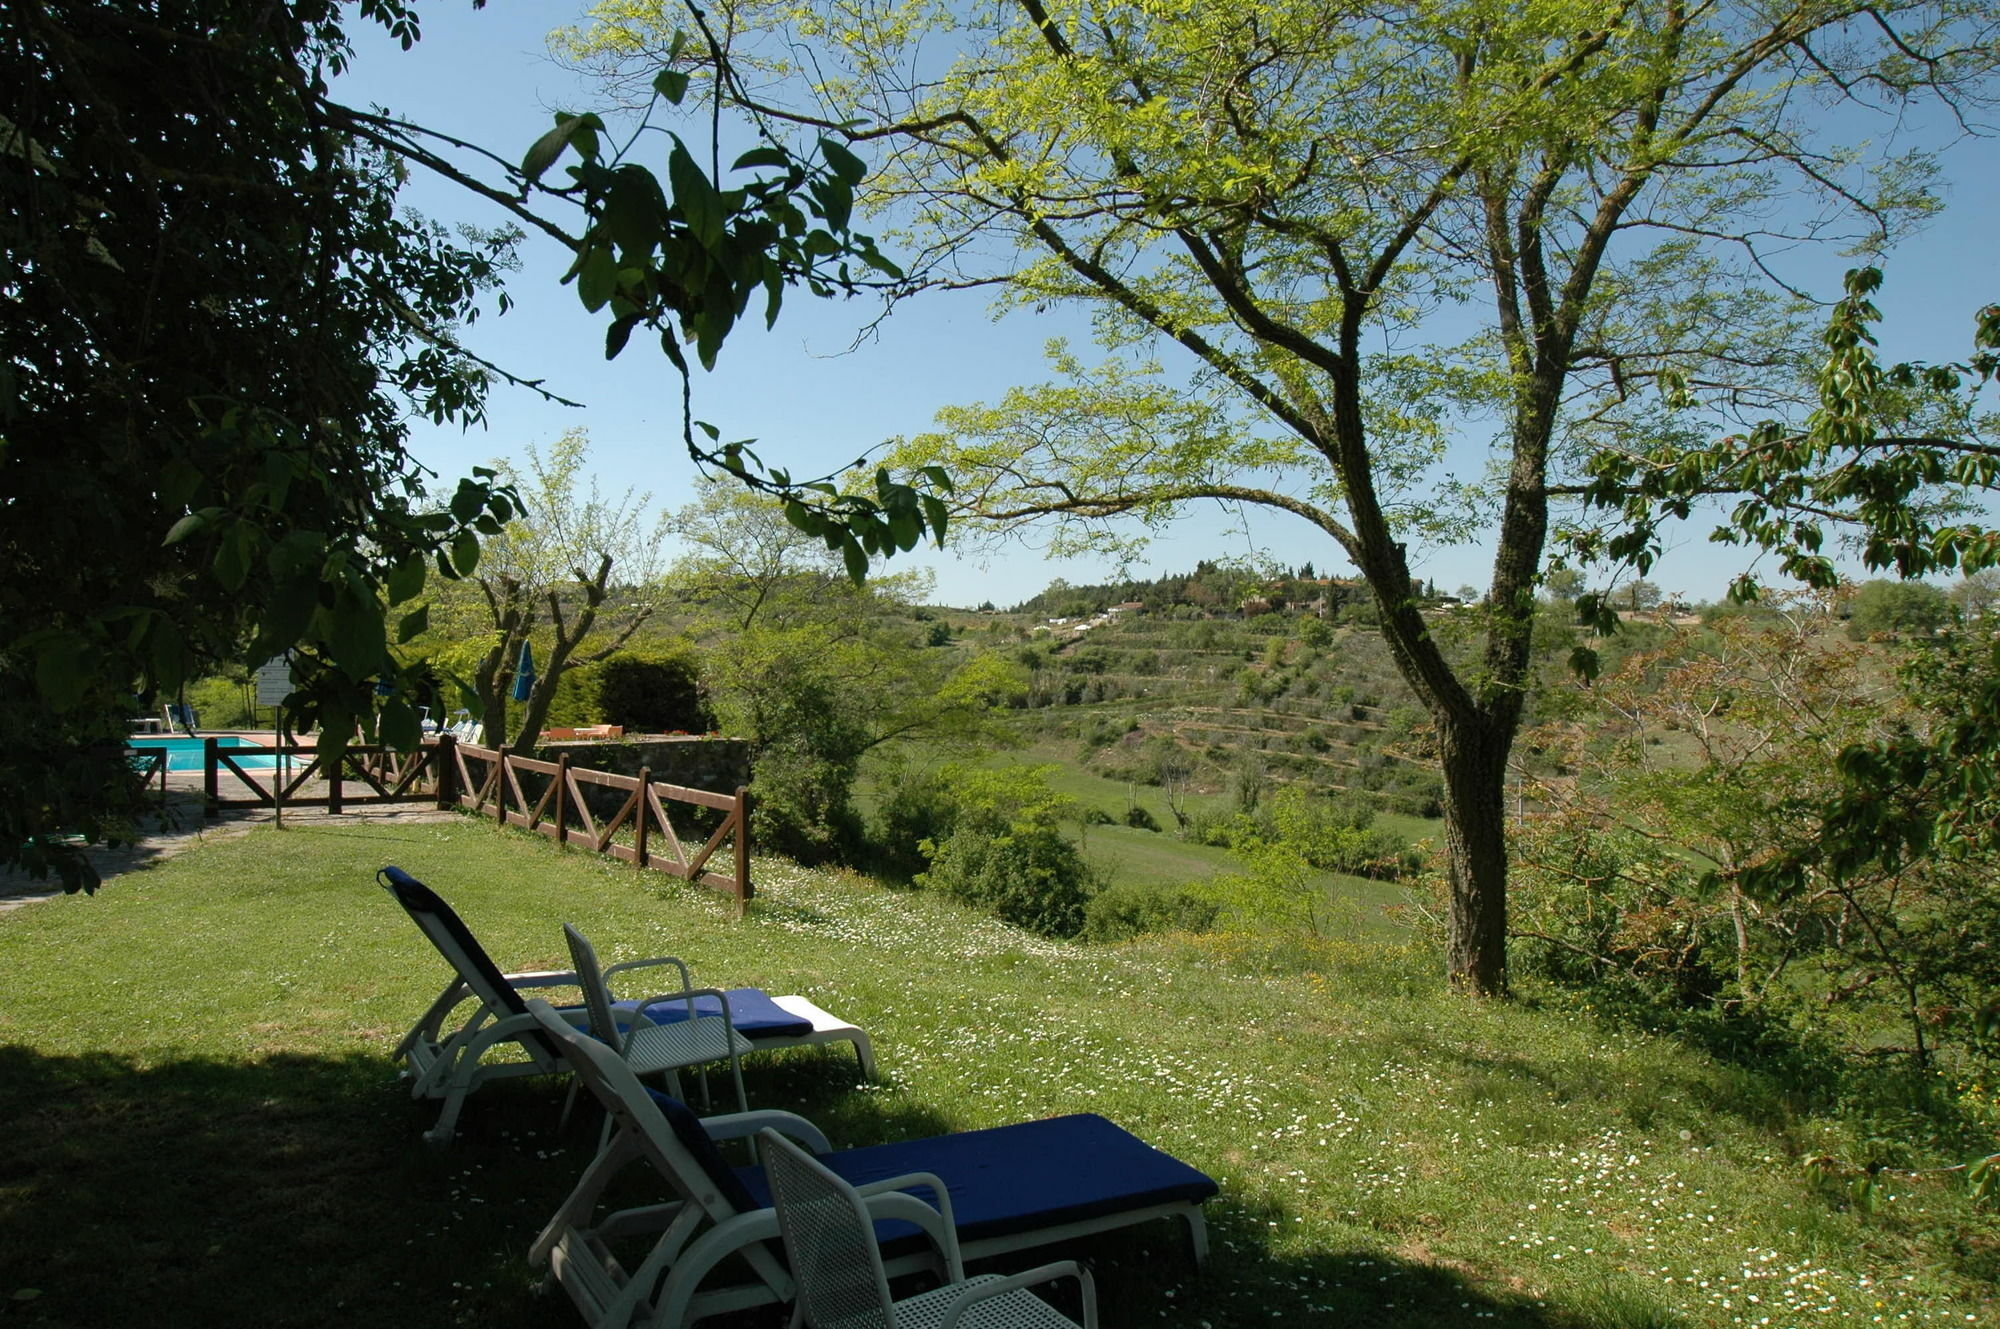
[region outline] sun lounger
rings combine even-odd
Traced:
[[[564,1064],[535,1032],[521,993],[549,989],[580,990],[574,971],[502,972],[449,904],[400,868],[384,867],[377,877],[452,968],[453,977],[395,1048],[414,1097],[442,1099],[440,1121],[425,1136],[436,1144],[450,1141],[465,1097],[490,1080],[527,1075],[568,1073]],[[864,1030],[829,1014],[802,996],[772,996],[752,987],[694,999],[693,1015],[718,1014],[726,1000],[732,1025],[758,1052],[847,1041],[854,1046],[864,1078],[876,1077],[871,1040]],[[645,1018],[661,1025],[688,1018],[688,1006],[676,1000],[648,1005]],[[662,957],[608,965],[603,974],[608,982],[622,973],[679,961]],[[587,1024],[587,1013],[581,1005],[564,1007],[565,1017],[581,1028]],[[517,1045],[526,1058],[502,1059],[489,1055]],[[639,1002],[614,1002],[614,1010],[629,1014]],[[471,1014],[454,1026],[455,1012],[472,1002]]]
[[[571,1028],[545,1001],[527,1004],[546,1038],[613,1117],[613,1136],[531,1248],[531,1262],[545,1263],[594,1329],[620,1329],[636,1323],[674,1329],[709,1315],[793,1299],[792,1279],[778,1253],[778,1225],[761,1168],[729,1166],[717,1144],[772,1128],[806,1146],[833,1172],[865,1196],[900,1189],[911,1172],[935,1173],[950,1192],[963,1258],[976,1259],[1169,1217],[1187,1223],[1196,1263],[1206,1256],[1206,1239],[1200,1204],[1218,1190],[1210,1178],[1091,1113],[834,1153],[813,1124],[788,1112],[758,1111],[701,1119],[675,1100],[643,1086],[612,1050]],[[933,1266],[933,1253],[916,1224],[894,1219],[876,1226],[886,1269],[891,1277]],[[664,1203],[598,1214],[605,1192],[629,1167],[643,1163],[673,1197]],[[629,1268],[612,1247],[651,1236],[653,1245]]]

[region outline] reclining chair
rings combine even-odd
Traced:
[[[432,890],[397,867],[383,867],[377,877],[452,968],[454,976],[394,1049],[414,1097],[443,1100],[439,1122],[424,1138],[439,1145],[450,1141],[466,1095],[490,1080],[526,1075],[567,1073],[567,1065],[536,1032],[521,992],[554,987],[577,989],[580,981],[573,971],[502,972],[453,909]],[[689,992],[669,1000],[613,1002],[613,1011],[629,1019],[644,1003],[643,1021],[660,1026],[683,1020],[723,1019],[758,1051],[846,1042],[853,1044],[865,1079],[876,1075],[871,1039],[861,1028],[836,1018],[801,996],[771,996],[754,987],[723,991]],[[662,965],[684,966],[671,956],[609,965],[602,975],[608,981],[621,973]],[[518,1045],[526,1060],[493,1060],[489,1052]],[[564,1008],[565,1018],[579,1026],[588,1025],[588,1011],[579,1006]],[[471,1015],[453,1029],[448,1022],[456,1009],[468,1001],[475,1003]]]
[[[527,1006],[545,1038],[613,1117],[613,1135],[530,1249],[531,1264],[546,1264],[593,1329],[623,1329],[632,1324],[678,1329],[706,1316],[794,1299],[796,1288],[779,1251],[780,1227],[762,1167],[728,1165],[716,1142],[751,1137],[766,1127],[798,1141],[863,1198],[912,1188],[911,1173],[933,1173],[949,1191],[961,1256],[967,1260],[1032,1248],[1165,1217],[1186,1222],[1196,1263],[1206,1257],[1206,1234],[1200,1204],[1218,1191],[1212,1179],[1091,1113],[837,1152],[811,1122],[787,1112],[758,1111],[701,1119],[676,1100],[645,1087],[614,1051],[574,1029],[546,1002],[531,998]],[[939,1267],[920,1226],[893,1217],[875,1225],[886,1277]],[[634,1164],[645,1164],[673,1197],[663,1203],[598,1214],[606,1189]],[[650,1249],[629,1269],[612,1247],[650,1238]]]

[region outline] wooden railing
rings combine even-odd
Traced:
[[[430,764],[438,772],[438,806],[459,806],[479,815],[619,859],[643,870],[658,870],[732,895],[740,913],[754,893],[750,877],[750,797],[747,788],[726,795],[655,781],[646,767],[633,777],[574,766],[566,753],[552,762],[455,741],[447,734],[425,748],[436,754]],[[721,814],[718,824],[697,848],[680,839],[666,808],[676,803],[711,809]],[[588,786],[625,793],[620,805],[600,822],[591,810]],[[710,865],[725,844],[733,845],[729,871],[712,870]]]
[[[439,808],[459,808],[627,862],[642,870],[658,870],[732,895],[740,913],[754,893],[750,878],[750,799],[747,788],[725,795],[652,780],[648,768],[630,777],[572,765],[567,753],[553,762],[460,742],[448,734],[428,739],[412,754],[377,746],[352,745],[334,762],[308,744],[231,748],[210,739],[204,744],[203,783],[206,815],[217,816],[223,808],[323,806],[336,815],[347,806],[433,799]],[[671,803],[709,809],[721,816],[699,846],[683,841],[667,812]],[[589,786],[625,793],[621,804],[600,824],[584,791]],[[269,772],[245,765],[245,758],[277,759]],[[733,849],[720,871],[710,867],[725,844]],[[223,795],[225,775],[244,792]]]
[[[159,748],[126,748],[125,755],[135,773],[140,777],[142,788],[150,788],[157,777],[162,812],[167,808],[168,792],[168,752]]]
[[[213,738],[205,741],[203,751],[203,790],[207,816],[215,817],[225,808],[266,807],[324,807],[336,815],[349,806],[430,799],[435,792],[434,751],[427,747],[406,755],[382,746],[350,745],[336,762],[328,759],[313,745],[299,743],[250,747],[223,747]],[[244,765],[247,759],[273,759],[269,771]],[[224,772],[233,777],[232,788],[248,792],[223,795]],[[360,785],[360,791],[350,791],[350,785]],[[307,788],[314,781],[325,787]]]

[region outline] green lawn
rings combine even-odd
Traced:
[[[0,1317],[23,1324],[561,1326],[578,1322],[565,1300],[536,1294],[523,1252],[591,1152],[595,1122],[553,1135],[561,1088],[531,1081],[475,1095],[457,1145],[433,1152],[417,1140],[436,1112],[399,1092],[386,1053],[442,981],[442,964],[370,877],[385,861],[402,865],[450,897],[504,966],[562,965],[561,921],[577,922],[609,960],[674,950],[704,979],[800,992],[873,1031],[886,1083],[857,1087],[850,1057],[788,1053],[748,1068],[752,1105],[801,1108],[842,1145],[1080,1110],[1099,1111],[1217,1177],[1224,1190],[1210,1211],[1214,1256],[1198,1275],[1170,1226],[1090,1243],[1109,1325],[1552,1329],[1992,1323],[2000,1224],[1971,1212],[1945,1179],[1900,1183],[1878,1213],[1861,1217],[1809,1185],[1800,1160],[1855,1145],[1762,1074],[1705,1060],[1674,1042],[1534,1005],[1471,1006],[1438,990],[1434,959],[1382,944],[1336,948],[1317,972],[1284,972],[1228,937],[1093,949],[1027,937],[936,899],[765,860],[751,917],[733,921],[720,900],[520,836],[469,823],[272,830],[212,843],[105,889],[0,915]]]

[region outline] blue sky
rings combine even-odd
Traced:
[[[902,307],[866,343],[849,352],[856,329],[877,312],[868,301],[821,302],[801,293],[790,297],[774,331],[752,321],[733,333],[714,372],[696,376],[695,413],[733,438],[755,437],[765,462],[817,475],[898,436],[925,431],[941,406],[997,399],[1008,387],[1043,379],[1042,346],[1056,335],[1087,343],[1088,327],[1071,312],[1018,313],[996,322],[980,293],[939,293]],[[417,457],[448,480],[479,464],[546,444],[569,427],[589,429],[595,470],[606,491],[634,486],[668,509],[687,501],[694,472],[679,437],[679,380],[662,356],[638,337],[616,362],[603,361],[600,325],[558,281],[568,255],[551,241],[523,246],[524,268],[507,283],[515,308],[477,323],[466,339],[478,353],[585,405],[581,411],[552,405],[521,389],[495,387],[484,432],[418,425],[413,442]],[[350,103],[373,103],[516,160],[550,124],[552,110],[601,107],[602,96],[548,59],[543,39],[581,12],[570,0],[497,0],[481,12],[460,1],[423,7],[424,39],[408,53],[356,18],[351,26],[358,57],[337,90]],[[1890,260],[1883,305],[1885,352],[1896,358],[1953,359],[1967,354],[1973,308],[2000,297],[2000,247],[1993,239],[2000,202],[2000,150],[1989,142],[1958,149],[1946,162],[1954,186],[1945,216]],[[1331,541],[1293,518],[1253,518],[1247,535],[1237,517],[1214,509],[1193,512],[1154,544],[1137,572],[1181,572],[1200,559],[1269,555],[1281,562],[1345,573],[1346,563]],[[914,560],[934,570],[940,604],[1017,603],[1059,576],[1083,583],[1114,575],[1106,563],[1052,560],[1037,547],[1011,547],[973,557],[931,550]],[[1704,531],[1691,531],[1652,575],[1661,585],[1696,598],[1716,598],[1745,555],[1706,544]],[[404,194],[409,205],[442,221],[495,225],[501,214],[448,183],[418,177]],[[1417,571],[1442,587],[1485,586],[1490,549],[1470,545],[1423,554]],[[1841,262],[1829,258],[1825,269],[1835,284]]]

